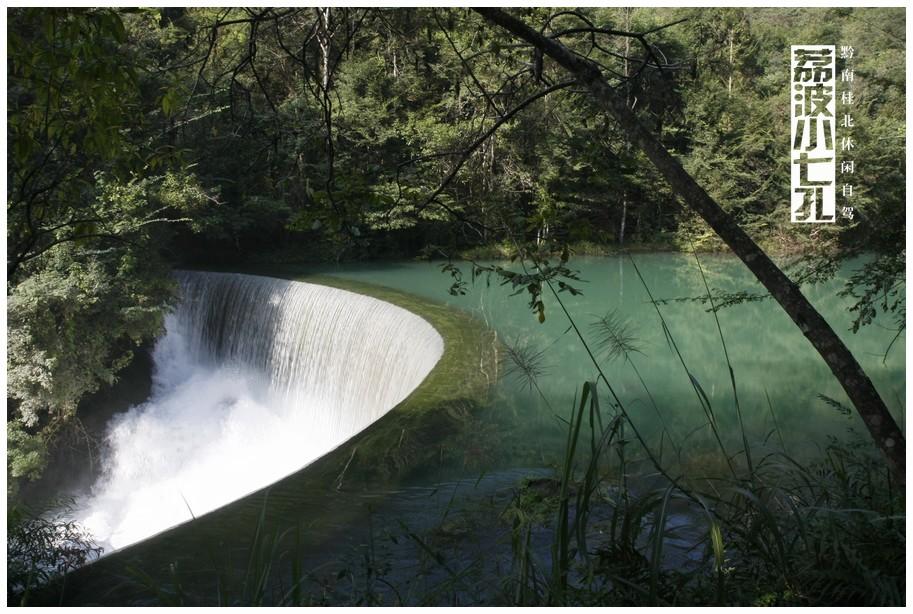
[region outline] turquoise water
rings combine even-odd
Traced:
[[[635,426],[655,449],[684,450],[684,460],[699,460],[714,445],[708,417],[689,374],[709,400],[711,412],[730,456],[742,449],[737,409],[721,340],[713,314],[701,302],[672,300],[705,295],[706,291],[694,257],[675,254],[644,254],[633,257],[643,282],[628,257],[571,259],[570,267],[578,272],[581,282],[571,282],[582,294],[558,294]],[[455,297],[448,292],[453,280],[436,262],[404,262],[334,267],[324,273],[389,286],[471,311],[495,329],[503,343],[541,354],[536,388],[512,373],[511,360],[505,359],[493,409],[494,421],[518,431],[519,439],[539,450],[543,462],[553,461],[567,429],[555,416],[568,416],[583,383],[597,379],[598,371],[555,296],[545,291],[545,320],[542,324],[528,305],[527,292],[512,296],[514,289],[495,278],[471,280],[469,265],[461,265],[467,294]],[[828,436],[844,437],[850,428],[864,434],[864,425],[853,413],[848,416],[819,397],[823,395],[851,408],[840,386],[810,344],[776,303],[769,300],[740,303],[717,312],[734,374],[745,431],[751,444],[785,449],[797,457],[826,443]],[[905,340],[903,334],[884,355],[896,333],[890,314],[852,334],[851,299],[837,295],[856,264],[846,264],[833,282],[804,286],[803,291],[850,347],[899,421],[903,422],[905,374]],[[740,261],[731,256],[705,255],[701,259],[707,281],[713,291],[762,293],[762,288]],[[592,324],[609,313],[622,323],[634,349],[625,358],[600,351],[599,334]],[[681,355],[681,361],[665,336],[659,315],[649,301],[647,290],[662,303],[659,310]],[[600,382],[603,405],[610,401],[610,391]],[[528,451],[518,450],[519,462],[530,462]]]
[[[212,603],[220,581],[240,583],[247,573],[251,548],[260,532],[285,536],[283,548],[300,558],[300,568],[309,572],[306,593],[319,595],[326,585],[344,586],[351,571],[359,584],[369,582],[363,567],[374,556],[389,579],[423,594],[450,580],[450,568],[435,563],[411,536],[418,535],[446,553],[449,564],[474,570],[470,587],[497,579],[512,562],[510,526],[501,516],[525,477],[550,477],[563,458],[568,417],[585,381],[596,379],[597,370],[554,296],[544,295],[545,321],[540,324],[524,293],[511,297],[512,289],[478,279],[462,297],[449,294],[452,278],[435,262],[402,262],[339,266],[316,272],[392,287],[470,311],[495,329],[502,343],[541,353],[535,386],[514,375],[505,351],[490,403],[469,417],[460,432],[440,433],[441,442],[463,458],[415,471],[397,483],[327,489],[335,474],[309,482],[307,469],[264,491],[101,561],[67,582],[67,603],[161,603],[161,590],[131,576],[112,590],[110,581],[130,564],[170,590],[177,581],[192,603]],[[671,301],[659,307],[688,371],[670,346],[658,316],[629,260],[618,258],[574,258],[569,265],[579,272],[581,295],[559,294],[568,312],[591,347],[607,379],[632,422],[664,466],[696,475],[721,475],[726,467],[688,373],[709,401],[724,446],[736,465],[744,464],[741,435],[728,370],[714,316],[699,302],[672,300],[703,295],[705,289],[693,257],[669,254],[637,255],[635,261],[654,297]],[[852,411],[845,415],[819,398],[822,394],[849,405],[838,384],[800,332],[776,304],[764,300],[728,307],[718,314],[734,371],[747,438],[754,451],[785,449],[793,457],[813,457],[829,437],[867,437],[861,422]],[[906,344],[902,335],[884,357],[893,336],[891,318],[884,318],[852,335],[850,301],[837,295],[852,267],[847,266],[836,281],[803,289],[849,345],[902,425]],[[723,256],[705,256],[701,258],[710,286],[718,290],[760,292],[760,287],[737,260]],[[627,359],[601,353],[591,323],[609,312],[625,324],[632,350]],[[283,592],[292,574],[286,562],[277,566],[272,582]],[[543,561],[548,558],[549,531],[543,527],[533,540]],[[605,382],[597,384],[603,409],[611,412],[612,401]],[[689,552],[681,551],[668,564],[682,565]],[[644,459],[637,446],[631,445],[628,459]],[[649,487],[648,480],[632,485],[634,489]],[[641,462],[640,469],[652,474],[651,466]],[[345,603],[345,595],[327,598]]]

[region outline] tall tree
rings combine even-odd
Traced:
[[[160,248],[168,242],[167,221],[176,221],[185,205],[206,201],[206,195],[186,172],[165,166],[169,156],[157,147],[155,119],[163,117],[156,96],[143,97],[137,50],[130,42],[120,11],[109,9],[10,9],[8,102],[9,180],[7,199],[7,314],[9,322],[7,408],[8,476],[35,478],[41,473],[51,442],[78,423],[77,406],[84,396],[114,382],[120,370],[130,362],[138,346],[153,339],[162,329],[164,312],[175,293]]]
[[[796,284],[775,265],[769,257],[733,219],[684,169],[655,136],[645,127],[627,105],[623,95],[610,86],[596,63],[576,53],[557,40],[535,30],[519,19],[499,9],[477,8],[477,12],[490,22],[503,28],[531,44],[571,73],[618,122],[628,139],[642,150],[679,196],[708,223],[765,287],[796,324],[822,357],[853,403],[877,445],[883,453],[894,474],[901,483],[905,483],[905,438],[873,384],[849,350],[827,322],[809,302]]]

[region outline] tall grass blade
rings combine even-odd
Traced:
[[[707,296],[719,335],[730,379],[743,445],[749,472],[749,476],[753,479],[754,473],[751,454],[751,447],[748,442],[742,411],[739,399],[734,370],[729,355],[727,346],[720,321],[716,305],[702,266],[692,241],[691,243],[693,254],[699,270],[702,281],[707,292]]]
[[[651,601],[658,606],[659,597],[658,584],[662,566],[663,551],[665,543],[665,531],[670,502],[674,487],[670,485],[665,490],[660,505],[658,513],[655,519],[653,531],[653,544],[652,555],[650,563],[650,591]]]

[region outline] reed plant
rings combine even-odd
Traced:
[[[713,407],[689,365],[639,271],[671,351],[675,353],[705,415],[722,471],[698,473],[685,471],[688,451],[682,441],[675,442],[664,421],[660,439],[672,442],[676,463],[667,463],[660,448],[650,445],[612,386],[599,360],[621,360],[635,370],[636,338],[612,313],[594,323],[595,342],[585,337],[553,289],[553,295],[597,370],[598,380],[586,382],[562,419],[566,430],[565,448],[552,477],[522,480],[507,508],[477,523],[501,522],[508,567],[490,565],[499,550],[494,543],[477,559],[466,562],[461,543],[440,545],[427,533],[401,523],[398,537],[388,532],[383,539],[404,540],[415,548],[409,562],[419,566],[408,581],[394,571],[405,562],[381,552],[373,525],[369,526],[367,540],[345,564],[329,569],[305,569],[300,532],[269,530],[265,507],[242,559],[223,566],[213,555],[214,592],[189,598],[180,569],[174,565],[164,583],[133,569],[134,582],[160,603],[215,603],[222,605],[451,605],[468,603],[511,605],[902,605],[905,601],[905,495],[867,438],[831,439],[812,459],[791,454],[779,429],[775,408],[767,402],[775,431],[761,441],[752,441],[743,423],[736,376],[729,357],[724,331],[712,302],[710,312],[719,335],[723,376],[730,382],[741,450],[725,447],[717,416],[727,408]],[[542,353],[520,343],[505,353],[516,364],[504,371],[551,404],[537,380],[545,371]],[[457,497],[454,493],[440,517],[442,527]],[[709,284],[698,259],[701,278],[711,301]],[[652,400],[652,394],[638,370],[639,381]]]
[[[644,442],[556,291],[553,295],[589,354],[613,402],[607,415],[601,420],[596,382],[586,382],[567,424],[568,437],[563,464],[559,468],[560,494],[556,512],[549,573],[537,573],[524,540],[514,539],[517,563],[512,593],[526,603],[557,605],[708,605],[899,605],[905,602],[905,497],[868,441],[861,438],[848,442],[831,439],[818,459],[803,460],[788,454],[771,407],[779,448],[771,448],[766,441],[752,444],[745,428],[734,369],[703,267],[695,252],[696,263],[708,297],[732,391],[742,449],[733,453],[726,450],[714,407],[693,374],[633,258],[631,262],[653,306],[668,343],[688,377],[728,471],[712,478],[673,476]],[[604,356],[631,361],[635,340],[611,313],[593,325]],[[611,508],[611,524],[599,545],[587,544],[587,522],[597,505]],[[628,473],[626,446],[635,445],[653,468],[632,482]],[[677,548],[688,558],[670,566],[663,551],[683,534],[688,544]],[[582,423],[588,415],[590,446],[581,444]],[[529,535],[529,527],[514,526],[518,535]],[[617,450],[615,467],[610,462],[609,448]],[[635,435],[630,442],[623,435],[626,425]],[[673,515],[678,521],[674,529],[668,525]]]

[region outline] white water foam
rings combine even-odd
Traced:
[[[318,285],[240,274],[179,272],[183,301],[166,319],[166,332],[154,349],[153,391],[149,400],[113,420],[108,429],[103,474],[87,496],[78,499],[74,516],[106,551],[121,548],[227,504],[299,470],[371,424],[405,398],[425,378],[443,353],[443,339],[425,320],[401,308],[366,296]]]

